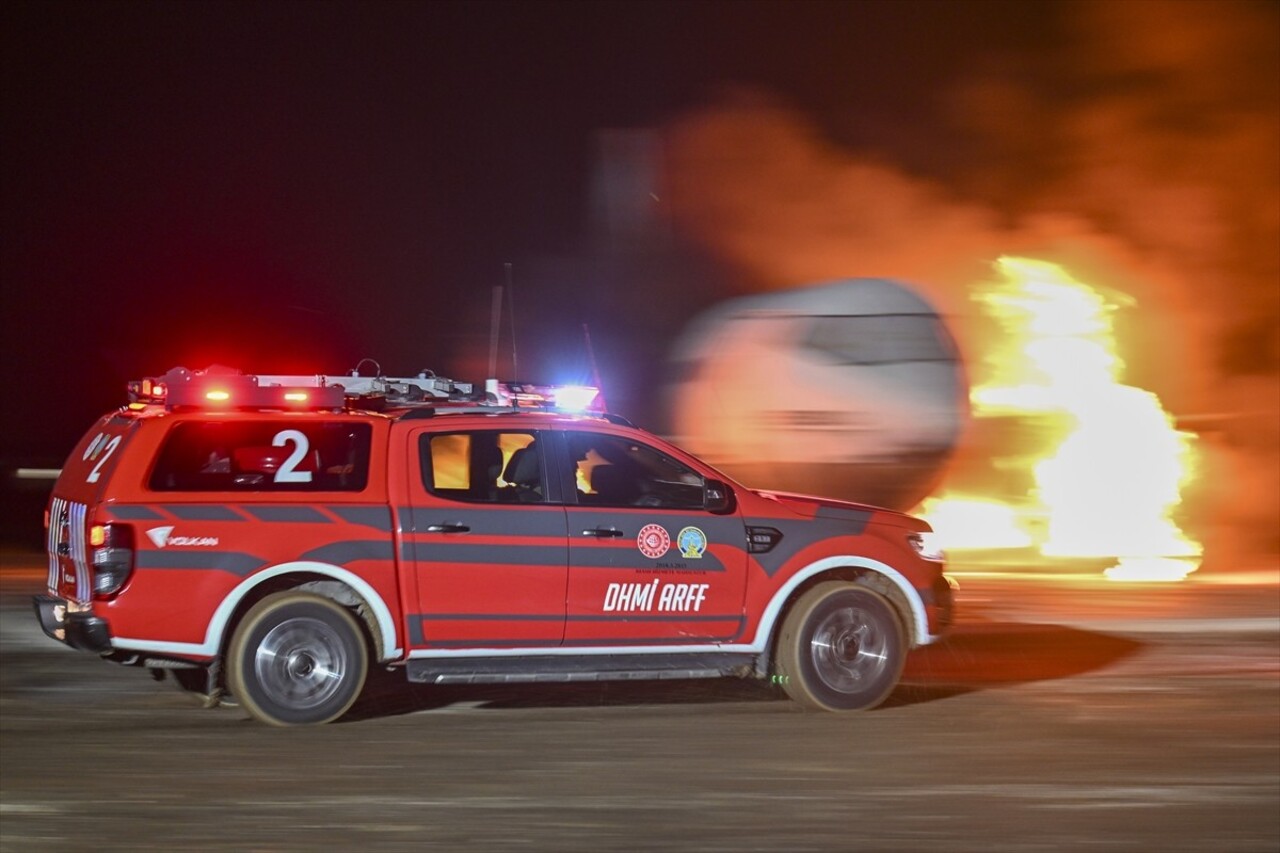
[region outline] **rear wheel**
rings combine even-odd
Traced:
[[[790,697],[808,708],[832,711],[862,710],[876,706],[886,698],[898,682],[905,660],[905,644],[899,619],[888,602],[880,594],[848,582],[828,582],[817,585],[799,598],[785,619],[778,640],[775,659],[778,679]]]
[[[309,593],[283,592],[266,597],[249,611],[235,632],[227,656],[228,681],[232,694],[251,715],[267,723],[278,726],[325,723],[337,719],[351,707],[363,689],[368,669],[368,651],[364,635],[352,614],[332,600]]]

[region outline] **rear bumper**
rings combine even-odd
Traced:
[[[105,652],[111,650],[110,634],[106,621],[88,612],[78,612],[70,610],[66,599],[48,595],[38,595],[33,597],[34,608],[42,629],[46,635],[75,649],[93,652]]]

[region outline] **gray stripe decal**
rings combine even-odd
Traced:
[[[651,645],[696,645],[730,641],[737,638],[738,632],[731,634],[724,634],[705,636],[690,636],[686,634],[677,636],[649,638],[631,638],[623,639],[615,637],[570,639],[565,641],[562,645],[567,647],[582,646],[628,646]]]
[[[428,566],[435,563],[458,564],[474,564],[543,565],[563,571],[567,564],[566,548],[562,546],[530,545],[487,545],[417,542],[417,550],[416,560],[419,564]]]
[[[624,537],[634,541],[641,528],[651,523],[659,524],[667,530],[673,541],[673,550],[678,554],[674,541],[679,531],[687,526],[698,527],[712,541],[726,542],[742,548],[746,540],[743,520],[736,516],[718,516],[683,513],[674,518],[659,511],[645,512],[619,512],[604,510],[588,510],[571,508],[569,510],[569,520],[571,537],[580,534],[582,529],[597,527],[614,527],[623,532]]]
[[[136,553],[136,567],[145,569],[206,570],[218,570],[242,577],[246,577],[266,565],[266,561],[253,555],[237,552],[157,550],[155,551],[140,551]]]
[[[141,520],[145,521],[156,520],[162,520],[166,517],[150,507],[144,506],[109,505],[108,510],[114,517],[120,520]]]
[[[258,520],[269,522],[295,522],[318,523],[333,523],[330,518],[312,507],[298,506],[280,506],[246,505],[242,508]]]
[[[683,646],[696,645],[706,645],[733,640],[736,635],[723,635],[691,637],[686,635],[672,637],[630,638],[623,640],[615,637],[574,639],[564,641],[499,638],[485,638],[461,640],[425,640],[414,638],[417,643],[424,643],[432,649],[475,648],[547,648],[584,646],[593,647],[621,646],[626,647],[679,644]]]
[[[164,511],[181,520],[202,521],[245,521],[244,517],[229,507],[222,505],[182,504],[173,505],[162,505]]]
[[[328,506],[327,510],[348,523],[369,527],[379,531],[390,532],[391,528],[391,519],[390,510],[383,506]]]
[[[536,536],[563,536],[566,530],[564,508],[557,505],[549,509],[536,509],[534,505],[525,505],[525,509],[505,509],[493,504],[491,508],[479,509],[452,505],[436,507],[414,507],[408,512],[415,532],[423,533],[431,525],[448,523],[468,526],[471,533],[487,535]]]
[[[669,615],[575,615],[567,617],[561,614],[513,614],[491,613],[427,613],[410,616],[425,621],[549,621],[590,622],[708,622],[723,621],[742,622],[742,616],[737,614],[723,615],[673,613]]]
[[[429,642],[425,634],[425,624],[430,621],[449,620],[456,618],[469,618],[465,615],[455,616],[448,614],[408,614],[406,618],[410,645],[422,647]],[[473,645],[499,644],[504,646],[521,647],[558,647],[561,642],[557,639],[508,639],[499,640],[431,641],[433,645],[439,646],[444,645],[462,647]],[[495,616],[489,618],[532,622],[551,621],[560,622],[564,619],[561,615],[543,616],[509,616],[505,617]]]
[[[497,638],[458,640],[427,639],[424,628],[426,622],[461,621],[554,622],[565,618],[559,615],[508,614],[461,614],[434,613],[407,615],[410,644],[417,646],[429,645],[436,648],[460,648],[489,646],[538,648],[545,647],[589,645],[610,646],[646,645],[696,642],[706,643],[732,640],[740,636],[745,620],[741,615],[689,615],[673,614],[669,616],[569,616],[566,621],[575,623],[594,622],[677,623],[700,622],[728,622],[736,625],[733,633],[706,637],[685,635],[667,638],[621,638],[571,639],[562,643],[552,640]]]
[[[492,647],[505,648],[556,648],[562,644],[557,640],[547,640],[515,639],[504,638],[500,639],[486,638],[471,640],[428,640],[420,636],[414,638],[415,644],[424,644],[436,649],[463,648],[488,648]]]
[[[843,511],[850,515],[845,519],[837,519],[817,517],[807,520],[794,520],[774,518],[752,518],[747,520],[747,525],[771,527],[780,531],[783,535],[781,542],[770,552],[749,554],[750,559],[756,560],[769,578],[775,574],[802,549],[817,542],[833,537],[860,535],[864,532],[871,514],[865,511]]]
[[[298,559],[323,562],[339,565],[343,565],[360,560],[392,561],[394,557],[394,549],[391,540],[352,540],[328,544],[302,554]]]
[[[858,535],[862,533],[871,518],[872,512],[865,510],[838,507],[820,506],[816,512],[814,517],[847,522],[851,524],[853,534]]]
[[[725,572],[726,568],[719,559],[708,551],[700,557],[685,557],[681,553],[676,540],[680,531],[687,526],[698,527],[712,543],[725,543],[745,551],[746,536],[743,521],[735,516],[722,517],[684,513],[675,519],[658,512],[621,512],[605,510],[569,509],[571,551],[569,564],[576,569],[675,569],[706,572]],[[650,523],[661,524],[673,540],[666,554],[656,559],[645,557],[636,547],[636,538],[641,528]],[[584,536],[582,531],[594,528],[615,528],[623,534],[615,539],[600,539]]]

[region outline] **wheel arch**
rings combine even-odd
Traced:
[[[256,573],[239,584],[220,603],[209,623],[203,646],[211,656],[221,655],[240,620],[254,604],[271,594],[291,589],[310,592],[329,599],[352,610],[365,629],[371,642],[376,662],[384,662],[399,657],[402,651],[398,644],[394,618],[384,600],[368,582],[348,570],[330,564],[311,561],[296,561],[279,565]]]
[[[923,600],[905,576],[887,564],[869,558],[850,555],[839,555],[818,560],[798,571],[774,594],[766,608],[757,631],[755,645],[763,649],[770,660],[773,656],[777,635],[789,610],[802,595],[815,585],[832,580],[842,580],[864,586],[884,597],[897,615],[903,629],[908,650],[939,639],[929,632],[927,616]],[[761,661],[762,672],[767,671],[769,661]]]

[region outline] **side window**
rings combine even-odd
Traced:
[[[188,421],[175,424],[164,440],[148,484],[155,491],[362,491],[367,483],[372,428],[367,424],[340,422],[288,422],[278,421]]]
[[[704,478],[686,465],[647,445],[621,437],[583,432],[571,432],[566,435],[570,457],[575,466],[574,476],[579,504],[598,506],[633,506],[687,509],[702,509],[704,502]]]
[[[424,489],[435,495],[449,500],[502,503],[537,503],[545,501],[542,455],[534,433],[489,431],[426,433],[418,439]]]

